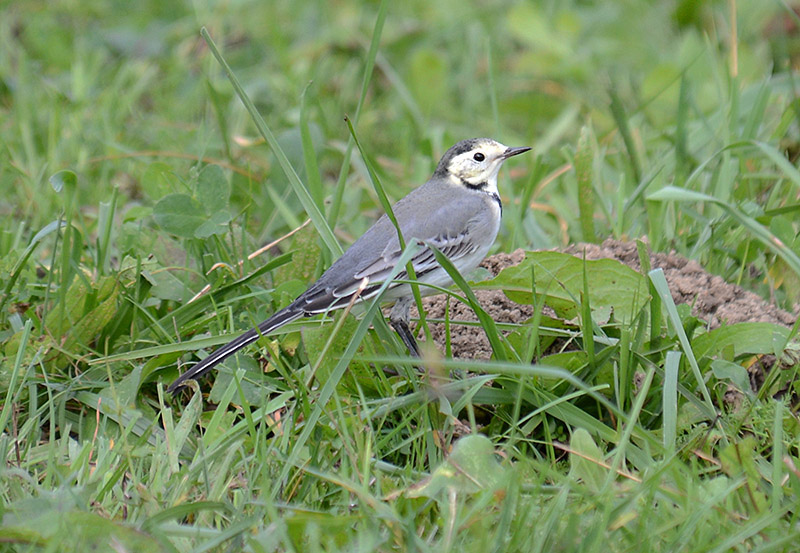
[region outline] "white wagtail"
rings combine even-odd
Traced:
[[[502,208],[497,186],[498,171],[507,158],[529,151],[529,147],[509,147],[487,138],[475,138],[458,142],[444,154],[431,178],[395,204],[392,209],[405,242],[430,243],[448,257],[461,274],[474,270],[484,258],[494,241],[499,230]],[[294,320],[344,307],[350,302],[366,277],[369,285],[361,291],[360,299],[365,300],[375,295],[396,264],[402,253],[396,229],[385,213],[313,284],[290,304],[265,321],[219,348],[185,372],[169,386],[168,392],[178,391],[188,379],[197,379],[226,358],[259,338]],[[408,326],[409,312],[413,299],[410,284],[392,282],[381,299],[395,302],[389,316],[390,323],[413,355],[420,356],[417,344]],[[445,287],[453,283],[450,276],[436,261],[432,250],[423,247],[411,260],[415,275],[420,283]],[[409,277],[403,269],[394,280],[404,280]],[[421,294],[434,293],[429,287],[421,286]]]

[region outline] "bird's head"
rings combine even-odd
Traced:
[[[486,138],[475,138],[461,141],[454,145],[445,153],[440,161],[434,174],[435,177],[446,178],[472,189],[483,189],[493,192],[497,192],[497,175],[502,164],[507,158],[526,152],[532,148],[526,147],[508,147],[492,139]]]

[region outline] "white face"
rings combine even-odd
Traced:
[[[448,171],[451,176],[468,185],[483,188],[490,192],[497,192],[497,176],[500,168],[506,157],[507,147],[501,143],[487,139],[481,141],[469,150],[454,157],[448,165]]]

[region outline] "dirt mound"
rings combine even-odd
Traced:
[[[650,253],[651,268],[663,268],[675,304],[692,304],[693,315],[708,322],[711,328],[741,322],[770,322],[788,326],[793,325],[797,317],[770,304],[757,295],[707,272],[695,261],[689,260],[674,253]],[[474,312],[462,303],[450,301],[450,329],[452,353],[455,358],[488,359],[492,351],[482,327],[456,324],[460,321],[478,321]],[[636,243],[607,240],[602,244],[578,244],[559,250],[579,257],[585,254],[587,259],[615,258],[639,272],[640,266]],[[475,291],[476,295],[483,308],[498,323],[521,323],[532,317],[532,306],[520,305],[510,300],[500,291]],[[505,267],[516,265],[524,259],[524,251],[518,250],[510,254],[501,253],[486,259],[481,265],[496,275]],[[446,296],[434,296],[423,300],[428,318],[445,319]],[[446,339],[444,323],[430,324],[433,339],[440,351],[444,351]]]
[[[692,304],[694,315],[708,322],[712,329],[724,324],[733,324],[741,322],[770,322],[792,327],[797,317],[772,305],[759,296],[736,285],[728,283],[719,276],[708,273],[698,263],[672,252],[668,254],[660,253],[650,253],[651,268],[661,268],[664,272],[675,304]],[[606,240],[602,245],[590,244],[580,244],[561,250],[580,257],[585,250],[587,259],[613,258],[640,272],[639,259],[635,243]]]

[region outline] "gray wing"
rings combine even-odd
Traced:
[[[416,189],[392,207],[406,243],[413,240],[432,243],[452,261],[474,253],[478,247],[475,238],[497,230],[489,227],[495,220],[491,212],[493,200],[486,193],[469,191],[465,194],[463,188],[448,184],[431,181]],[[357,240],[322,276],[319,280],[297,299],[306,313],[315,313],[344,305],[348,302],[366,276],[371,284],[362,294],[368,298],[389,275],[402,253],[395,228],[387,216],[384,215]],[[415,275],[419,277],[439,266],[431,250],[423,247],[412,259]],[[403,269],[396,278],[404,280],[408,276]]]
[[[471,238],[469,232],[462,232],[455,236],[441,235],[425,241],[432,244],[446,256],[453,260],[474,253],[477,249],[477,245]],[[354,274],[354,278],[359,281],[366,277],[372,282],[382,282],[387,278],[399,259],[402,253],[401,249],[387,247],[387,251],[370,265]],[[411,260],[416,276],[419,277],[439,266],[432,249],[424,248],[417,253]],[[406,271],[402,271],[397,278],[402,279],[407,277]],[[334,294],[342,293],[338,290],[334,290]],[[424,243],[422,239],[417,239],[420,244]]]

